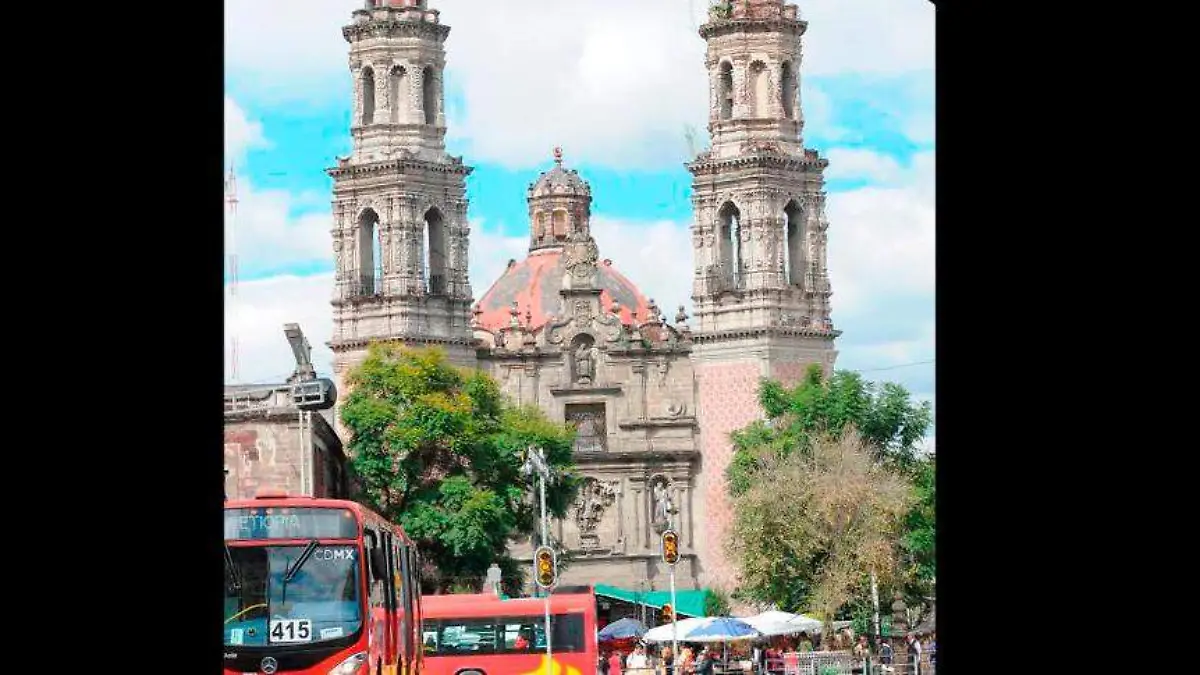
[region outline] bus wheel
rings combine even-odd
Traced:
[[[473,670],[467,670],[461,671],[456,675],[484,675],[483,671]]]

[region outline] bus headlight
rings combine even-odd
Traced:
[[[330,671],[328,675],[358,675],[360,668],[364,667],[368,659],[368,654],[365,652],[359,652],[346,659]]]

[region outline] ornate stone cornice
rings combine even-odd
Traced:
[[[473,167],[463,164],[461,158],[452,158],[450,163],[434,162],[416,159],[394,159],[365,163],[353,163],[347,162],[336,167],[326,169],[326,173],[335,179],[350,176],[367,175],[411,169],[461,175],[465,177],[473,171]]]
[[[450,32],[450,26],[425,22],[407,21],[391,19],[372,19],[364,22],[351,24],[343,27],[342,32],[344,38],[347,42],[351,43],[367,38],[423,38],[444,41]]]
[[[693,341],[698,344],[707,344],[726,340],[752,338],[768,336],[773,337],[797,337],[835,339],[841,335],[842,331],[834,329],[825,329],[794,327],[752,327],[754,328],[735,329],[693,334]]]
[[[816,170],[824,170],[830,161],[814,153],[798,156],[759,151],[754,153],[723,159],[701,159],[685,164],[686,168],[695,176],[714,174],[730,169],[757,167],[807,171]]]
[[[397,336],[352,338],[328,341],[327,345],[333,352],[346,351],[363,348],[372,343],[394,343],[432,345],[442,345],[466,347],[475,347],[478,341],[474,338],[458,338],[418,335],[399,335]]]
[[[694,417],[689,416],[674,418],[653,418],[642,420],[635,420],[618,423],[618,427],[624,430],[666,428],[690,427],[694,428],[698,427],[698,422]]]
[[[550,393],[556,396],[598,394],[616,394],[622,391],[621,385],[613,383],[600,383],[594,386],[574,387],[551,387]]]
[[[769,18],[744,18],[718,19],[702,25],[699,29],[699,35],[706,40],[738,32],[787,32],[799,37],[805,33],[807,28],[807,22],[799,19],[790,19],[782,17],[773,17]]]

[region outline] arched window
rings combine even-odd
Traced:
[[[373,295],[382,293],[383,263],[383,257],[381,253],[379,218],[376,212],[371,209],[367,209],[361,215],[359,221],[359,240],[358,244],[359,256],[358,274],[361,288],[361,295]]]
[[[407,121],[408,85],[407,72],[402,66],[396,66],[391,69],[389,84],[389,99],[391,108],[390,113],[390,122],[395,123]]]
[[[785,61],[782,65],[781,74],[781,88],[783,112],[786,118],[791,119],[795,119],[795,105],[797,97],[797,82],[796,77],[790,62]]]
[[[752,93],[751,102],[752,106],[751,117],[759,118],[769,116],[769,93],[768,74],[765,64],[760,61],[754,61],[750,68],[750,89]]]
[[[735,289],[741,286],[741,277],[742,257],[740,233],[740,212],[732,202],[726,202],[717,214],[720,225],[720,234],[718,254],[720,263],[726,272],[726,280],[730,282]]]
[[[447,291],[446,262],[446,237],[443,217],[436,208],[432,208],[424,214],[425,227],[424,240],[426,268],[426,290],[431,295],[444,295]]]
[[[437,95],[434,71],[432,67],[428,66],[423,70],[422,85],[424,115],[425,123],[431,125],[436,123],[437,117]]]
[[[373,71],[370,67],[364,68],[361,80],[362,94],[362,115],[361,124],[366,125],[370,124],[374,121],[375,103],[375,80]]]
[[[802,212],[795,200],[790,200],[785,209],[786,224],[785,228],[787,245],[785,256],[785,267],[787,283],[794,285],[801,285],[804,273],[804,247],[805,235],[802,217]]]
[[[718,77],[718,93],[720,112],[720,119],[725,120],[730,119],[732,115],[733,101],[733,86],[732,65],[727,61],[720,65]]]
[[[563,209],[555,209],[552,214],[552,225],[554,238],[558,240],[565,240],[568,234],[567,219],[567,212]]]

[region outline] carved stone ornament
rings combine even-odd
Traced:
[[[603,516],[606,509],[616,502],[617,486],[615,482],[601,481],[594,478],[586,478],[575,501],[575,520],[581,536],[582,544],[585,548],[596,545],[598,541],[598,537],[595,532]]]
[[[590,235],[577,231],[570,235],[564,248],[563,257],[565,268],[568,274],[575,279],[585,280],[595,274],[599,255],[598,248],[593,238]]]
[[[591,319],[593,315],[592,310],[591,303],[586,300],[576,300],[574,304],[574,317],[580,321],[586,321]]]

